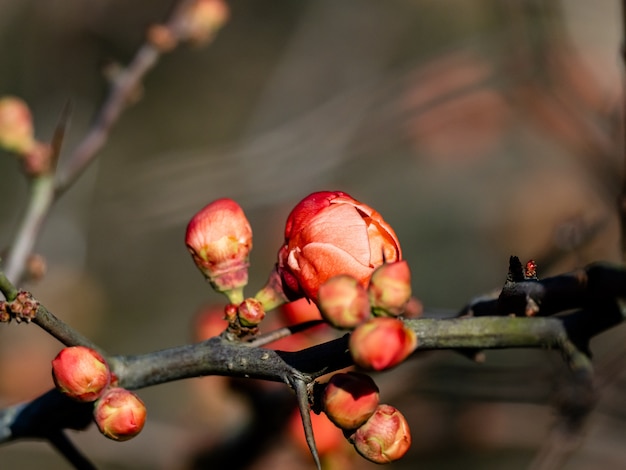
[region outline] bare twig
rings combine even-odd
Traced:
[[[28,256],[31,254],[44,222],[53,204],[83,173],[94,160],[105,143],[112,129],[117,122],[147,73],[155,66],[164,50],[147,40],[139,49],[130,64],[118,73],[113,82],[108,96],[100,108],[90,129],[71,154],[68,165],[58,171],[55,179],[51,172],[33,179],[31,188],[30,201],[19,228],[9,249],[4,266],[6,276],[15,283],[20,284]],[[186,16],[191,0],[180,0],[164,27],[171,33],[174,43],[186,39],[188,34]],[[52,143],[53,151],[58,153],[52,155],[52,168],[56,166],[68,116],[68,106],[65,107]]]

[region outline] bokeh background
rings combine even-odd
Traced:
[[[377,209],[396,230],[413,273],[414,292],[427,308],[456,312],[472,298],[502,285],[510,254],[538,261],[540,277],[566,271],[595,260],[621,260],[619,219],[615,203],[623,175],[620,68],[621,12],[618,1],[548,0],[350,0],[268,1],[232,0],[230,21],[208,47],[181,47],[166,55],[144,81],[141,97],[120,119],[97,161],[53,209],[36,249],[49,264],[46,278],[27,287],[55,313],[116,355],[145,352],[193,341],[193,316],[204,305],[220,301],[195,268],[183,244],[186,222],[201,206],[221,196],[235,199],[244,207],[255,233],[249,294],[262,287],[282,239],[282,225],[291,207],[311,191],[341,189]],[[554,414],[550,404],[564,372],[559,356],[547,351],[493,351],[481,366],[446,351],[422,357],[378,378],[382,399],[395,405],[409,418],[414,442],[409,455],[389,469],[527,469],[549,440]],[[170,0],[0,0],[0,93],[20,96],[32,106],[38,139],[49,139],[66,100],[71,100],[74,109],[60,165],[84,135],[108,88],[104,71],[128,62],[141,44],[148,26],[164,19],[174,3]],[[255,412],[270,422],[290,396],[272,388],[201,378],[140,391],[150,411],[147,426],[139,437],[122,445],[106,441],[94,429],[72,437],[102,469],[205,469],[217,454],[230,455],[229,468],[313,468],[310,458],[290,444],[290,431],[279,424],[262,428],[264,452],[248,442],[229,453],[228,446],[249,429]],[[620,469],[626,467],[623,329],[618,328],[593,343],[601,395],[579,450],[564,464],[565,469]],[[34,326],[9,324],[0,326],[0,406],[31,399],[53,386],[48,368],[61,346]],[[13,156],[0,152],[0,247],[10,244],[27,196],[27,185]],[[0,468],[68,468],[46,443],[19,443],[0,447]],[[334,468],[370,468],[363,460],[348,458]],[[233,455],[254,456],[240,462]]]

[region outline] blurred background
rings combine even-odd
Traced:
[[[181,47],[166,55],[144,81],[140,99],[120,118],[98,160],[53,209],[36,249],[47,260],[47,276],[27,286],[49,309],[114,354],[142,353],[198,340],[193,318],[202,307],[220,302],[197,271],[184,246],[185,223],[201,207],[219,197],[232,197],[243,206],[255,231],[249,294],[260,288],[273,265],[288,212],[303,197],[316,190],[342,190],[378,210],[395,229],[413,273],[413,291],[427,309],[460,310],[471,298],[502,286],[511,254],[538,261],[540,278],[600,260],[621,261],[619,218],[615,203],[623,178],[620,75],[621,11],[618,1],[562,0],[350,0],[270,1],[232,0],[228,24],[207,47]],[[492,351],[480,366],[448,351],[423,356],[377,378],[383,400],[406,414],[414,439],[409,455],[389,469],[530,469],[551,438],[554,396],[565,371],[557,354],[546,351]],[[106,72],[129,63],[150,25],[164,20],[174,3],[170,0],[0,0],[0,95],[13,94],[25,99],[32,108],[38,139],[49,140],[67,99],[74,106],[60,166],[84,135],[107,91]],[[196,469],[205,468],[284,469],[314,468],[310,457],[299,449],[287,424],[292,404],[286,389],[205,378],[153,387],[138,392],[148,407],[149,419],[142,435],[124,444],[108,442],[93,429],[71,436],[101,469]],[[626,465],[625,341],[618,327],[593,343],[601,397],[578,450],[560,469],[623,469]],[[31,399],[51,388],[50,361],[62,347],[36,327],[12,324],[0,326],[0,407]],[[0,248],[10,244],[27,197],[27,185],[14,156],[0,152]],[[64,469],[68,465],[45,443],[21,442],[0,447],[0,467]],[[327,459],[327,468],[374,468],[348,450]]]

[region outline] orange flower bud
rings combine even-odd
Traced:
[[[408,423],[402,414],[392,406],[383,404],[378,406],[374,413],[350,438],[358,453],[368,460],[380,464],[390,463],[403,457],[411,445],[411,437]]]
[[[204,44],[212,39],[214,35],[226,22],[229,16],[229,8],[223,0],[195,0],[188,6],[185,18],[185,36],[192,42],[198,45]]]
[[[355,364],[365,369],[378,371],[391,368],[399,364],[411,354],[417,346],[417,338],[415,332],[405,326],[401,320],[395,318],[381,317],[376,317],[357,327],[350,337],[349,342],[349,349]]]
[[[370,314],[370,306],[367,291],[353,277],[346,275],[340,275],[331,278],[319,287],[318,300],[322,315],[325,320],[336,328],[351,329],[355,328],[369,318]]]
[[[210,203],[197,213],[188,224],[186,234],[186,244],[197,266],[216,290],[225,293],[229,298],[230,302],[238,304],[243,301],[243,287],[248,283],[248,260],[250,251],[252,247],[252,231],[249,223],[241,207],[231,199],[223,198]]]
[[[137,435],[144,427],[147,412],[144,403],[133,393],[123,388],[115,387],[107,390],[96,403],[94,410],[94,418],[100,432],[107,437],[113,440],[122,441],[128,440]]]
[[[245,327],[254,327],[260,324],[265,316],[265,312],[261,304],[258,300],[251,298],[246,299],[239,305],[237,313],[240,324]]]
[[[0,146],[8,150],[19,154],[23,154],[29,152],[35,144],[32,118],[31,113],[26,103],[22,100],[16,97],[10,96],[0,97]]]
[[[377,268],[372,275],[368,288],[369,298],[372,307],[372,311],[375,315],[384,316],[397,316],[403,313],[411,297],[411,276],[409,266],[406,261],[400,261],[393,263],[386,263]]]
[[[285,294],[292,300],[305,296],[317,302],[317,294],[321,285],[333,276],[344,274],[354,277],[365,288],[374,269],[385,261],[392,262],[401,259],[401,250],[395,232],[382,218],[379,213],[342,192],[315,192],[298,203],[288,217],[285,230],[285,243],[279,251],[277,267],[282,279]]]
[[[83,402],[95,401],[109,384],[111,379],[111,375],[108,365],[102,356],[92,349],[81,346],[63,348],[52,362],[52,373],[54,382],[58,390],[73,399]]]
[[[375,411],[379,403],[379,390],[372,378],[367,375],[353,372],[334,374],[327,384],[322,395],[323,408],[330,420],[337,426],[345,430],[355,429],[362,425]]]

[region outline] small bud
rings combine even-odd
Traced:
[[[229,16],[229,11],[228,7],[223,0],[195,0],[188,6],[185,19],[186,20],[185,29],[186,38],[196,45],[201,45],[210,41],[218,30],[225,24]]]
[[[216,291],[225,293],[231,303],[240,304],[243,300],[243,287],[248,283],[248,259],[252,244],[252,231],[249,223],[241,207],[231,199],[223,198],[215,201],[206,206],[195,215],[188,224],[186,234],[186,244],[196,264]]]
[[[22,100],[16,97],[10,96],[0,97],[0,146],[8,150],[19,154],[23,154],[31,150],[35,143],[32,116],[27,104]]]
[[[169,52],[175,48],[177,44],[177,39],[170,27],[160,24],[156,24],[149,27],[146,34],[148,42],[158,49],[162,53]]]
[[[41,255],[36,253],[32,253],[27,259],[26,268],[27,275],[29,280],[37,281],[42,279],[45,275],[47,270],[47,266],[46,259]]]
[[[238,306],[238,316],[240,324],[245,327],[257,327],[265,317],[265,312],[261,304],[258,300],[251,298],[247,298]]]
[[[375,411],[379,403],[379,390],[372,378],[367,375],[353,372],[334,374],[327,384],[322,395],[322,402],[325,413],[335,425],[345,430],[355,429],[362,425]]]
[[[414,332],[405,326],[401,320],[395,318],[381,317],[376,317],[359,326],[351,335],[349,341],[349,349],[355,364],[365,369],[379,371],[396,366],[409,356],[417,346],[417,338]]]
[[[404,456],[411,444],[411,437],[408,424],[404,416],[393,406],[382,404],[376,410],[372,416],[349,438],[360,455],[374,463],[383,464],[389,463],[397,460]]]
[[[94,419],[101,433],[112,440],[121,441],[129,440],[138,434],[142,429],[145,423],[146,415],[146,409],[144,404],[134,393],[122,388],[115,387],[108,389],[96,403],[94,410]]]
[[[375,315],[382,316],[397,316],[403,313],[411,297],[411,276],[409,266],[405,260],[392,263],[386,263],[377,268],[372,275],[368,289],[369,296],[369,300],[372,306],[372,311]]]
[[[348,275],[339,275],[330,279],[320,286],[318,297],[319,306],[323,317],[330,324],[337,328],[348,329],[354,329],[370,317],[370,306],[367,292],[363,286],[358,283],[356,279]]]
[[[102,356],[92,349],[82,346],[75,346],[62,349],[52,362],[52,373],[54,382],[58,390],[73,399],[83,402],[95,401],[109,384],[111,377],[110,369]]]

